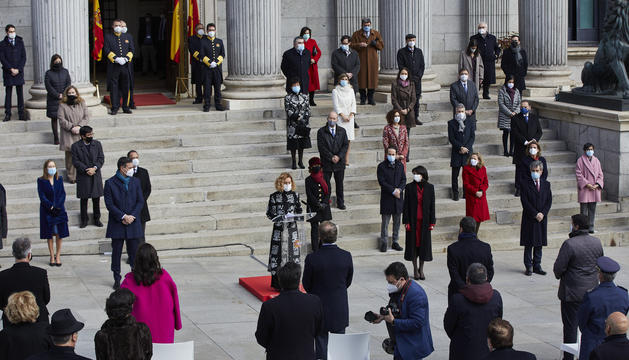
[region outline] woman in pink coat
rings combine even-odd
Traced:
[[[133,292],[136,297],[132,313],[138,322],[147,324],[151,332],[153,343],[174,343],[174,331],[182,328],[177,288],[173,280],[166,270],[162,269],[155,248],[148,243],[144,243],[137,250],[134,267],[132,273],[127,273],[121,287],[126,288]]]
[[[601,192],[604,186],[604,177],[600,161],[594,155],[594,145],[590,143],[586,143],[583,148],[584,154],[577,161],[575,170],[578,190],[578,200],[580,204],[580,213],[588,216],[589,224],[589,233],[594,233],[594,222],[596,207],[596,203],[601,201]]]

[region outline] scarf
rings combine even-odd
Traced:
[[[511,99],[512,104],[513,103],[515,94],[515,89],[516,91],[515,85],[513,88],[509,88],[509,87],[505,85],[506,90]]]
[[[398,78],[398,83],[403,87],[407,87],[409,86],[409,82],[411,82],[407,79],[408,80],[402,80]]]
[[[459,126],[458,131],[460,132],[464,132],[465,127],[464,120],[460,120],[455,118],[458,123]]]
[[[511,50],[514,54],[516,62],[518,66],[522,66],[522,60],[523,62],[522,56],[520,50],[520,46],[516,47],[511,46]]]
[[[122,181],[124,185],[126,191],[127,190],[128,192],[128,185],[130,181],[131,178],[129,177],[125,177],[119,172],[121,171],[117,171],[116,173],[116,177]]]
[[[323,172],[321,169],[319,172],[315,173],[311,173],[311,175],[310,175],[313,179],[314,180],[321,185],[322,188],[325,195],[327,195],[329,193],[329,189],[327,184],[323,177]]]

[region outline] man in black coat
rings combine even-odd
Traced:
[[[309,293],[319,297],[323,306],[324,324],[324,333],[316,338],[316,359],[327,359],[328,332],[340,334],[345,334],[345,329],[349,324],[349,311],[347,289],[351,285],[353,276],[353,262],[350,252],[340,249],[335,243],[337,239],[338,231],[336,225],[329,221],[324,221],[320,226],[319,234],[322,245],[320,249],[306,256],[302,283],[305,290]]]
[[[447,264],[450,277],[450,282],[448,286],[448,296],[449,302],[454,294],[458,292],[466,286],[467,269],[473,263],[479,263],[485,266],[487,270],[487,281],[491,282],[494,275],[493,259],[490,245],[478,239],[475,233],[476,223],[473,217],[465,217],[461,219],[458,240],[447,247]]]
[[[414,112],[416,119],[411,120],[418,120],[419,116],[419,105],[422,89],[421,83],[425,68],[424,56],[422,50],[416,46],[416,36],[413,34],[407,34],[405,38],[407,46],[404,47],[398,50],[397,55],[397,59],[398,69],[406,68],[409,72],[409,77],[415,84],[416,98],[416,102],[414,106]],[[421,126],[421,121],[417,123]]]
[[[130,35],[122,32],[122,21],[118,19],[112,23],[113,33],[109,34],[105,34],[103,52],[109,61],[107,64],[107,77],[108,87],[110,91],[111,109],[111,115],[116,115],[121,103],[121,94],[123,113],[132,113],[130,109],[131,103],[131,63],[135,51],[133,41]]]
[[[0,62],[2,66],[3,78],[5,89],[5,117],[3,121],[9,121],[11,118],[12,94],[12,89],[15,85],[18,104],[18,114],[20,120],[26,120],[23,95],[24,75],[24,68],[26,61],[26,55],[24,43],[22,37],[16,36],[16,29],[14,25],[8,24],[5,28],[6,35],[4,39],[0,44]]]
[[[331,54],[331,64],[334,74],[334,85],[338,84],[338,78],[341,74],[345,74],[349,77],[349,81],[353,88],[355,95],[358,91],[358,73],[360,70],[360,60],[357,52],[350,47],[350,36],[344,34],[341,38],[341,46]]]
[[[138,40],[140,44],[140,48],[142,61],[142,75],[146,75],[149,71],[149,64],[154,75],[157,75],[157,39],[159,22],[157,18],[152,17],[151,13],[148,13],[138,21],[140,24],[138,34]]]
[[[487,337],[489,348],[492,352],[490,354],[483,358],[483,360],[536,360],[535,355],[524,351],[518,351],[513,349],[513,328],[509,322],[500,318],[496,318],[490,322],[487,331]]]
[[[323,169],[324,177],[329,189],[331,189],[330,181],[333,174],[336,186],[337,207],[342,210],[346,209],[344,202],[343,185],[345,166],[345,158],[349,144],[345,129],[337,125],[338,119],[338,114],[334,112],[329,112],[327,119],[327,124],[318,130],[317,135],[317,144],[319,151]]]
[[[487,279],[487,270],[485,266],[479,263],[473,263],[467,268],[466,281],[467,285],[452,296],[444,317],[444,328],[451,341],[449,349],[450,359],[480,359],[489,354],[489,350],[486,338],[488,325],[493,319],[503,317],[503,305],[500,293],[492,288]]]
[[[520,192],[519,178],[526,177],[526,174],[522,174],[521,166],[518,166],[523,158],[527,156],[526,151],[526,147],[529,142],[538,142],[541,140],[543,133],[541,125],[538,116],[531,112],[531,108],[530,104],[527,100],[523,100],[521,104],[521,111],[512,118],[511,123],[511,141],[514,145],[514,150],[512,163],[516,165],[515,180],[516,196],[519,196]]]
[[[55,312],[51,318],[51,324],[47,330],[53,343],[52,347],[49,351],[29,357],[28,360],[91,360],[75,353],[75,347],[78,340],[78,332],[84,327],[84,323],[77,321],[69,309],[62,309]]]
[[[50,301],[50,289],[46,270],[29,265],[32,258],[31,247],[31,243],[28,238],[22,237],[14,241],[12,247],[12,252],[15,259],[15,264],[10,268],[0,272],[0,309],[5,309],[7,305],[9,296],[14,293],[24,291],[30,291],[34,295],[39,308],[39,313],[38,322],[44,322],[48,323],[48,311],[46,306]],[[11,325],[4,312],[2,318],[4,328]]]
[[[589,360],[626,360],[629,353],[629,340],[627,337],[627,332],[629,328],[629,321],[626,316],[620,312],[614,312],[608,316],[605,322],[605,334],[607,335],[603,343],[597,346],[590,354]]]
[[[132,150],[128,152],[127,157],[132,161],[134,168],[134,173],[133,177],[138,178],[142,192],[144,203],[143,210],[142,208],[140,219],[142,230],[143,236],[137,240],[139,240],[138,246],[145,242],[145,234],[146,222],[151,221],[150,216],[149,209],[147,203],[149,197],[151,193],[151,183],[149,174],[148,170],[144,168],[139,166],[139,156],[138,151]]]
[[[290,81],[295,77],[299,79],[301,89],[301,93],[307,94],[309,90],[309,76],[308,71],[310,64],[311,54],[309,50],[305,49],[304,39],[300,36],[294,38],[294,47],[284,52],[282,57],[281,68],[282,73],[286,76],[287,80],[286,85],[286,93],[292,93]]]
[[[388,240],[387,231],[390,220],[393,216],[392,243],[391,249],[398,251],[404,250],[399,244],[399,231],[404,202],[403,193],[406,183],[406,178],[404,166],[398,158],[396,146],[389,146],[385,160],[380,163],[377,168],[377,178],[381,189],[380,200],[380,212],[382,220],[381,224],[380,251],[385,253],[387,250]]]
[[[73,164],[76,169],[76,174],[77,196],[80,200],[80,227],[83,228],[87,226],[88,220],[87,206],[88,200],[92,198],[94,225],[101,228],[103,225],[100,221],[100,198],[103,194],[103,185],[101,171],[105,158],[101,143],[97,140],[93,140],[93,129],[89,126],[84,126],[78,131],[82,139],[71,145],[72,160]]]
[[[465,113],[467,117],[473,119],[474,123],[476,120],[475,115],[479,102],[478,92],[476,86],[473,81],[469,80],[469,72],[463,68],[459,70],[459,79],[450,85],[450,101],[454,115],[456,112],[456,108],[459,104],[463,104],[465,107]]]
[[[540,275],[546,275],[546,273],[541,267],[542,247],[547,245],[547,217],[552,204],[552,196],[551,187],[549,182],[541,178],[543,170],[543,164],[537,160],[530,163],[531,179],[522,185],[521,202],[523,209],[522,214],[520,240],[520,245],[524,247],[524,255],[525,275],[529,276],[534,272]],[[533,259],[531,259],[531,252],[533,252]]]
[[[275,360],[315,359],[315,338],[324,334],[324,315],[321,300],[316,295],[300,293],[299,287],[301,270],[299,265],[291,261],[285,264],[277,273],[278,279],[282,290],[278,296],[263,303],[261,307],[255,334],[258,343],[266,349],[266,360]]]
[[[525,78],[527,74],[528,66],[528,60],[526,51],[520,48],[520,40],[518,35],[512,35],[510,48],[505,50],[502,57],[501,67],[507,78],[510,76],[515,76],[515,87],[521,92],[526,88],[525,83]]]
[[[476,122],[471,118],[466,116],[465,108],[463,104],[457,104],[455,118],[448,121],[448,140],[452,146],[451,153],[451,159],[450,164],[452,171],[451,175],[452,197],[453,201],[459,201],[459,196],[458,178],[461,167],[466,165],[469,157],[473,152],[473,147],[475,139],[475,132]]]
[[[195,85],[195,99],[192,104],[199,104],[203,103],[203,77],[205,65],[203,63],[201,55],[202,43],[205,39],[204,24],[197,24],[194,35],[188,38],[189,46],[189,51],[192,58],[191,61],[191,83]]]
[[[495,68],[496,59],[500,56],[501,50],[495,35],[489,34],[487,23],[481,21],[478,25],[478,33],[470,37],[470,40],[475,40],[478,45],[478,50],[483,62],[484,68],[483,91],[482,95],[484,99],[490,99],[489,92],[490,85],[496,83]]]
[[[222,40],[216,37],[216,26],[211,22],[208,26],[208,36],[201,43],[201,58],[204,65],[203,79],[204,89],[204,101],[203,112],[209,111],[212,94],[212,89],[214,92],[214,102],[216,111],[223,111],[224,109],[221,103],[221,86],[223,81],[222,66],[225,56],[225,48]]]

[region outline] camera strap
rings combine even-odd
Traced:
[[[411,280],[409,280],[411,279],[407,280],[402,290],[400,299],[399,300],[400,305],[400,309],[401,311],[401,306],[405,299],[406,294],[410,286]]]

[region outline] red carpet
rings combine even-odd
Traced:
[[[134,97],[135,105],[138,106],[169,105],[176,104],[176,102],[160,93],[150,93],[148,94],[135,94]],[[110,96],[108,95],[104,97],[104,103],[111,104]],[[122,104],[122,98],[121,101]]]
[[[239,284],[246,289],[263,302],[273,298],[280,294],[279,292],[271,287],[271,276],[270,275],[266,276],[262,276],[243,278],[239,278]],[[305,293],[305,291],[300,283],[300,290]]]

